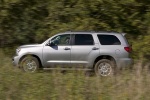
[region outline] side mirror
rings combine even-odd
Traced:
[[[47,46],[56,46],[56,44],[54,42],[50,41],[47,43]]]

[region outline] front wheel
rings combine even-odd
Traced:
[[[21,60],[20,67],[24,70],[22,71],[29,72],[36,72],[39,68],[39,64],[38,59],[32,56],[27,56]]]
[[[112,74],[114,74],[115,65],[114,62],[107,59],[101,59],[103,60],[99,60],[96,64],[94,69],[97,76],[108,76]]]

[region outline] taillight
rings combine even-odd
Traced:
[[[124,48],[127,52],[131,52],[132,50],[132,48],[130,47],[124,47]]]

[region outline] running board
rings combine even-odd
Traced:
[[[42,68],[45,70],[87,70],[85,71],[89,70],[93,70],[94,69],[90,69],[78,68]]]

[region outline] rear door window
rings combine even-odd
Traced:
[[[121,45],[121,42],[120,41],[116,36],[112,35],[98,35],[98,38],[102,46],[103,45]]]
[[[92,35],[90,34],[75,34],[75,45],[94,45],[94,41]]]

